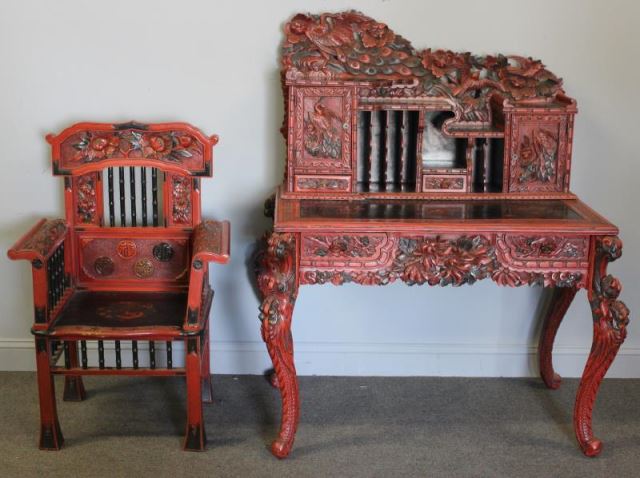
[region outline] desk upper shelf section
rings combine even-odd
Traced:
[[[481,197],[485,194],[536,199],[569,197],[570,161],[575,101],[565,95],[561,79],[546,69],[540,61],[518,56],[484,56],[429,49],[419,51],[385,25],[357,12],[350,11],[333,14],[310,15],[298,14],[285,26],[285,40],[282,49],[282,71],[285,100],[285,118],[283,129],[288,147],[287,179],[284,195],[326,198],[389,195]]]

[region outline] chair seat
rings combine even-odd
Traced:
[[[133,292],[95,291],[78,290],[74,292],[67,302],[52,326],[46,331],[47,335],[63,338],[155,338],[159,339],[184,335],[182,328],[187,308],[187,292]]]

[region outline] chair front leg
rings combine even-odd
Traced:
[[[81,401],[86,398],[86,394],[81,375],[76,376],[65,376],[65,382],[64,387],[63,400],[68,401]],[[78,352],[77,341],[66,341],[67,351],[69,355],[69,364],[71,368],[79,368]]]
[[[207,318],[205,328],[203,332],[204,336],[202,355],[202,400],[206,403],[213,403],[213,393],[210,368],[210,320]]]
[[[186,375],[187,399],[187,421],[184,445],[184,450],[189,451],[204,451],[206,444],[206,439],[205,428],[203,419],[202,396],[202,372],[201,339],[198,335],[185,339],[187,352],[185,361]]]
[[[39,448],[43,450],[59,450],[62,448],[64,441],[63,435],[59,424],[56,405],[54,382],[50,366],[51,348],[51,342],[45,338],[38,337],[35,339],[36,353],[37,377],[39,395],[40,413],[40,431]]]

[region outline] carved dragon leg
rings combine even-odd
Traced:
[[[65,376],[63,400],[68,401],[81,401],[86,398],[86,394],[81,375],[75,376]],[[68,351],[70,359],[70,364],[71,368],[79,368],[77,341],[68,341]]]
[[[574,412],[574,427],[577,439],[584,454],[588,456],[597,456],[602,448],[602,442],[593,436],[592,427],[592,410],[600,384],[625,338],[629,312],[625,304],[617,299],[622,287],[619,280],[606,273],[608,263],[620,257],[622,250],[622,243],[618,237],[606,236],[596,239],[596,254],[591,285],[588,291],[588,295],[593,315],[594,326],[593,343],[582,377],[577,394]]]
[[[560,386],[561,378],[553,369],[552,356],[553,345],[557,331],[565,315],[575,296],[577,291],[577,287],[555,287],[544,320],[539,341],[538,353],[540,372],[542,378],[546,386],[552,389],[556,389]]]
[[[267,240],[267,247],[258,257],[256,267],[258,286],[262,296],[262,302],[260,308],[261,331],[275,370],[275,379],[271,382],[280,389],[282,404],[282,413],[280,430],[278,436],[271,446],[272,453],[279,458],[284,458],[290,453],[295,437],[299,416],[299,393],[293,353],[293,341],[290,328],[295,299],[297,295],[296,258],[296,241],[294,235],[273,233]]]

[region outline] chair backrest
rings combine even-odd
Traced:
[[[190,238],[192,229],[201,222],[200,177],[212,175],[212,150],[218,139],[216,135],[208,137],[192,126],[184,123],[172,123],[147,125],[135,123],[117,124],[77,123],[57,135],[48,135],[47,140],[52,146],[53,173],[64,176],[66,219],[70,229],[71,250],[65,252],[65,260],[71,260],[78,287],[115,290],[168,290],[187,286],[190,255]]]

